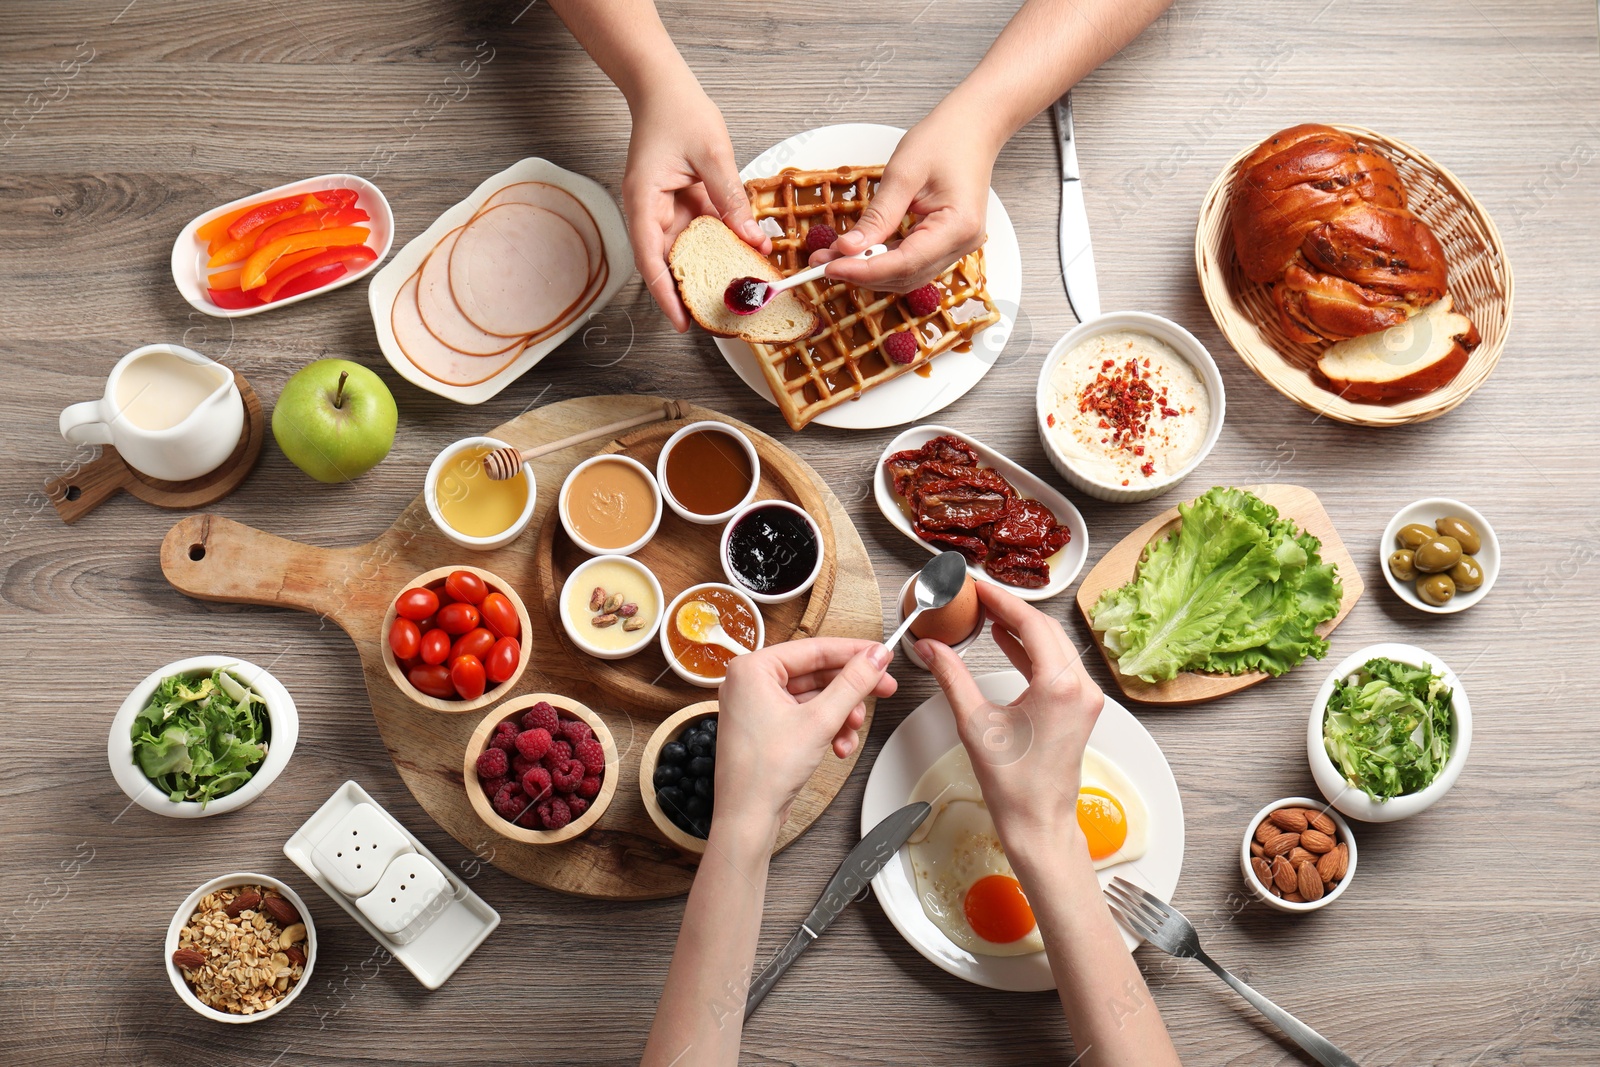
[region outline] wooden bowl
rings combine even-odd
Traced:
[[[518,696],[495,708],[482,720],[469,739],[464,754],[463,778],[466,792],[473,809],[486,826],[498,834],[521,843],[536,845],[558,844],[578,837],[597,823],[615,795],[620,772],[620,760],[613,735],[603,720],[585,705],[565,696],[549,693],[533,693]],[[495,812],[481,785],[476,766],[478,757],[484,750],[494,729],[499,723],[515,717],[541,701],[551,703],[562,716],[579,719],[589,725],[604,748],[606,763],[600,791],[593,799],[583,815],[556,831],[533,830],[514,825]]]
[[[656,801],[653,779],[659,753],[663,745],[684,732],[691,721],[719,713],[719,701],[712,700],[693,704],[685,707],[664,719],[649,739],[642,756],[639,777],[640,789],[644,807],[658,830],[673,844],[684,851],[703,855],[707,846],[707,841],[684,832],[667,817]]]
[[[1513,277],[1498,231],[1488,214],[1453,174],[1414,147],[1362,127],[1332,122],[1334,127],[1376,147],[1393,162],[1405,184],[1409,207],[1429,225],[1444,247],[1449,266],[1449,289],[1456,310],[1472,320],[1482,339],[1455,380],[1433,392],[1395,404],[1354,403],[1323,387],[1315,364],[1327,345],[1298,343],[1285,335],[1268,288],[1245,277],[1234,253],[1231,214],[1231,191],[1238,166],[1257,146],[1244,148],[1219,174],[1204,199],[1195,237],[1196,266],[1203,294],[1219,329],[1249,367],[1276,390],[1308,410],[1351,425],[1388,426],[1431,420],[1457,407],[1483,383],[1498,363],[1507,337],[1513,301]]]
[[[522,599],[509,584],[487,570],[466,565],[437,568],[423,573],[390,597],[379,637],[382,659],[390,678],[398,689],[419,705],[434,711],[455,714],[476,711],[504,698],[515,686],[530,662],[531,652],[531,620]],[[449,574],[458,570],[464,570],[479,576],[490,589],[501,593],[509,599],[517,613],[520,629],[519,637],[520,655],[516,669],[509,679],[487,690],[475,700],[446,700],[423,693],[410,683],[403,673],[389,644],[389,632],[397,616],[396,601],[403,592],[418,587],[438,588]]]

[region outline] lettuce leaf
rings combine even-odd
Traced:
[[[1429,668],[1400,663],[1384,657],[1367,661],[1353,676],[1336,682],[1324,716],[1324,740],[1329,756],[1348,781],[1379,801],[1420,791],[1433,781],[1447,761],[1451,748],[1452,694],[1442,678]]]
[[[161,681],[147,706],[137,714],[131,729],[134,761],[145,775],[174,802],[197,801],[202,805],[233,792],[250,779],[266,757],[271,726],[262,697],[221,668],[198,679],[175,676]]]
[[[1177,531],[1147,545],[1134,581],[1102,596],[1092,612],[1094,626],[1117,659],[1119,671],[1155,684],[1188,670],[1237,674],[1257,669],[1279,676],[1310,655],[1321,658],[1329,647],[1315,632],[1315,627],[1336,615],[1342,592],[1335,568],[1319,559],[1320,541],[1281,518],[1275,508],[1242,489],[1218,487],[1179,507],[1181,523]]]

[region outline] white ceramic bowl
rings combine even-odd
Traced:
[[[624,659],[636,654],[655,638],[665,613],[663,608],[649,625],[638,630],[633,643],[621,649],[606,649],[593,644],[582,632],[588,621],[574,618],[568,608],[567,593],[574,583],[586,584],[585,576],[594,566],[607,561],[619,562],[641,574],[654,593],[658,605],[665,605],[665,598],[658,580],[649,568],[631,557],[617,554],[608,554],[593,557],[576,567],[563,584],[559,599],[560,618],[567,636],[583,651],[596,658],[610,660]]]
[[[663,445],[657,464],[657,483],[668,507],[679,517],[694,524],[713,525],[726,521],[753,499],[759,488],[761,468],[758,453],[748,436],[734,426],[715,420],[705,420],[686,425],[674,433]],[[748,458],[752,472],[751,486],[741,500],[731,509],[712,515],[703,515],[689,510],[679,503],[672,494],[667,476],[667,456],[681,439],[692,433],[706,430],[720,432],[737,442]]]
[[[753,501],[738,510],[723,528],[719,545],[719,553],[723,571],[729,584],[760,604],[777,604],[794,600],[809,590],[820,573],[826,550],[818,523],[802,508],[786,500],[769,499]],[[769,506],[781,507],[802,516],[811,531],[817,546],[817,558],[807,578],[793,589],[781,594],[767,594],[750,589],[735,572],[728,558],[728,549],[731,533],[746,516],[756,510]]]
[[[188,896],[175,914],[167,932],[164,944],[165,967],[170,981],[182,1000],[198,1014],[217,1022],[239,1024],[259,1022],[281,1012],[310,985],[318,951],[318,942],[311,913],[300,896],[289,886],[277,879],[254,872],[241,872],[215,878],[201,885]],[[242,885],[259,885],[275,890],[296,908],[306,929],[306,960],[301,978],[289,989],[283,999],[263,1011],[250,1015],[241,1015],[225,1012],[206,1006],[195,995],[171,958],[178,947],[180,933],[202,898],[213,891]]]
[[[686,682],[704,688],[719,688],[724,678],[707,678],[687,670],[672,653],[668,637],[669,621],[674,618],[679,606],[694,595],[712,589],[725,590],[742,600],[754,615],[756,622],[756,638],[754,651],[764,647],[765,631],[764,620],[758,604],[751,597],[748,591],[728,584],[707,582],[689,587],[675,597],[662,615],[660,622],[659,641],[663,655],[674,674]]]
[[[1117,504],[1148,500],[1179,484],[1204,461],[1218,440],[1224,420],[1226,404],[1224,384],[1214,360],[1203,344],[1184,328],[1160,316],[1139,312],[1110,312],[1078,325],[1054,345],[1044,359],[1036,389],[1036,423],[1044,451],[1057,472],[1072,486],[1093,497]],[[1080,472],[1055,444],[1045,420],[1051,411],[1054,392],[1050,382],[1052,372],[1063,357],[1084,340],[1121,329],[1142,332],[1167,343],[1194,368],[1210,395],[1211,420],[1200,450],[1183,468],[1168,476],[1125,487],[1103,484]]]
[[[394,222],[390,204],[376,185],[356,175],[343,173],[333,173],[305,179],[247,196],[203,213],[189,222],[176,238],[171,255],[171,273],[179,292],[192,307],[210,316],[226,318],[240,318],[295,304],[356,282],[378,268],[390,252],[394,233]],[[365,244],[377,252],[376,258],[361,269],[347,273],[336,281],[299,295],[257,306],[238,309],[223,309],[210,300],[205,282],[212,269],[207,267],[206,243],[196,238],[196,230],[207,221],[246,205],[339,187],[354,189],[359,194],[355,205],[369,213],[369,221],[357,224],[370,230]]]
[[[1436,614],[1448,614],[1462,611],[1474,605],[1486,596],[1497,578],[1501,561],[1499,542],[1493,528],[1479,512],[1458,500],[1436,497],[1418,500],[1399,510],[1386,527],[1379,545],[1379,566],[1389,586],[1401,600],[1420,611]],[[1414,582],[1402,582],[1391,573],[1387,562],[1390,555],[1400,547],[1396,539],[1400,528],[1415,522],[1432,528],[1437,520],[1447,516],[1455,516],[1466,519],[1478,530],[1482,543],[1479,552],[1474,556],[1483,571],[1483,582],[1478,589],[1465,593],[1459,592],[1442,606],[1433,606],[1421,600],[1416,591]]]
[[[288,691],[267,670],[235,656],[201,655],[175,661],[151,673],[132,690],[112,720],[108,741],[108,761],[114,777],[125,794],[141,807],[160,815],[176,818],[199,818],[232,812],[251,803],[277,778],[289,761],[298,738],[298,713]],[[161,681],[174,675],[208,675],[218,667],[227,667],[264,699],[271,726],[267,754],[261,766],[243,786],[202,806],[196,801],[173,802],[147,778],[134,759],[131,732],[134,719],[146,706]]]
[[[1357,865],[1357,846],[1349,825],[1338,812],[1330,809],[1326,803],[1303,797],[1290,797],[1272,803],[1259,810],[1246,826],[1240,850],[1240,865],[1247,889],[1259,900],[1271,908],[1288,913],[1305,913],[1325,907],[1341,896],[1352,881]],[[1332,890],[1316,901],[1292,902],[1276,896],[1258,882],[1252,867],[1250,847],[1256,827],[1272,812],[1285,807],[1302,807],[1325,812],[1334,822],[1339,829],[1339,840],[1348,845],[1348,862],[1345,875]]]
[[[1333,668],[1316,695],[1307,733],[1308,761],[1318,788],[1333,806],[1349,818],[1374,823],[1398,821],[1416,814],[1435,804],[1451,789],[1464,767],[1470,748],[1472,725],[1470,704],[1460,680],[1441,659],[1418,647],[1397,643],[1380,643],[1358,650]],[[1346,780],[1328,754],[1323,739],[1323,717],[1336,682],[1347,678],[1368,660],[1381,657],[1417,666],[1427,666],[1443,677],[1452,694],[1452,748],[1444,766],[1432,782],[1421,791],[1379,802]]]
[[[663,493],[652,472],[637,460],[621,454],[603,453],[577,464],[569,473],[563,482],[557,502],[558,513],[563,528],[575,545],[592,556],[611,555],[628,556],[640,549],[653,538],[659,526],[663,511]],[[584,470],[597,463],[620,461],[632,467],[644,476],[651,490],[654,509],[653,518],[645,534],[633,543],[617,548],[604,548],[592,545],[576,533],[568,513],[568,494],[575,477]]]
[[[930,670],[930,666],[915,649],[917,639],[909,630],[901,638],[900,647],[912,664],[923,670]],[[894,629],[898,629],[905,619],[904,603],[918,576],[916,572],[906,579],[896,596]],[[950,646],[957,655],[963,655],[983,633],[984,621],[980,608],[979,622],[971,634],[957,644]]]
[[[506,530],[494,536],[480,537],[459,532],[449,525],[443,516],[439,505],[438,482],[447,465],[464,450],[474,447],[498,448],[507,446],[506,442],[494,438],[481,436],[463,439],[448,446],[438,454],[427,471],[424,488],[424,498],[428,513],[439,530],[455,543],[469,549],[484,551],[501,547],[511,542],[525,529],[534,514],[537,496],[537,484],[531,463],[523,463],[519,477],[525,478],[528,489],[528,499],[518,519]],[[480,464],[464,476],[488,479],[488,474]]]

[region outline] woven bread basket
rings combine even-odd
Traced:
[[[1282,394],[1308,410],[1345,423],[1367,426],[1390,426],[1430,420],[1451,411],[1480,386],[1497,364],[1508,334],[1513,299],[1513,277],[1498,231],[1488,214],[1452,173],[1412,146],[1356,125],[1329,124],[1377,148],[1393,162],[1406,186],[1409,207],[1430,226],[1444,247],[1449,269],[1449,289],[1456,310],[1473,320],[1482,339],[1459,374],[1442,389],[1395,404],[1354,403],[1321,386],[1315,364],[1327,345],[1298,343],[1285,335],[1268,288],[1245,277],[1234,253],[1231,217],[1231,192],[1237,167],[1257,147],[1252,144],[1233,158],[1217,177],[1204,198],[1195,238],[1196,267],[1204,297],[1220,330],[1248,366]]]

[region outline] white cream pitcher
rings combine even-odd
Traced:
[[[232,372],[227,367],[191,349],[172,344],[152,344],[127,353],[112,369],[102,398],[69,406],[60,414],[61,435],[72,444],[111,444],[131,468],[151,478],[169,481],[187,481],[205,475],[220,466],[237,446],[244,429],[244,404]]]

